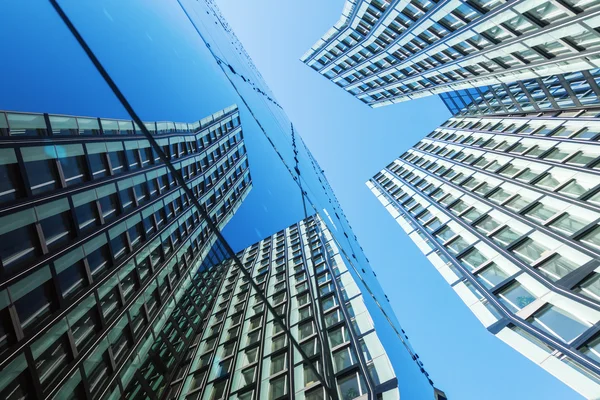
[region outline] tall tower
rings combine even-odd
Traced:
[[[95,398],[108,390],[107,398],[122,398],[132,385],[140,384],[155,397],[162,392],[198,332],[224,278],[224,271],[216,266],[223,257],[217,238],[133,121],[58,115],[0,112],[0,166],[2,173],[0,199],[0,264],[3,289],[0,293],[2,326],[0,346],[2,378],[0,382],[0,397],[8,399],[27,398]],[[233,106],[193,123],[151,122],[145,124],[219,229],[229,221],[251,189],[251,181],[238,109]]]
[[[312,400],[323,399],[402,398],[403,388],[399,384],[386,347],[382,344],[380,327],[374,324],[373,314],[379,312],[367,293],[363,293],[351,270],[353,266],[346,261],[327,226],[319,215],[307,218],[239,252],[236,260],[226,259],[219,268],[223,268],[226,277],[218,290],[217,299],[208,319],[206,329],[191,351],[184,372],[183,385],[178,385],[169,398],[192,398],[272,399],[289,398]],[[442,392],[435,390],[435,399],[446,399]],[[416,358],[407,342],[403,345]]]
[[[497,84],[502,84],[597,68],[599,64],[600,36],[597,29],[600,25],[600,6],[598,2],[585,0],[547,1],[521,0],[508,2],[496,0],[387,1],[377,0],[347,0],[341,18],[300,60],[372,108],[427,96]]]
[[[600,398],[600,172],[600,146],[597,141],[600,136],[600,110],[597,106],[554,108],[538,103],[529,112],[470,114],[471,108],[451,118],[375,175],[366,184],[459,296],[489,331],[587,398]],[[555,96],[561,91],[553,88]]]

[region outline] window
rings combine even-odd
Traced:
[[[96,303],[93,296],[88,296],[80,305],[68,314],[67,320],[71,328],[71,330],[75,344],[79,350],[83,349],[88,342],[94,337],[95,332],[99,330],[100,326],[99,321],[99,317],[97,314]]]
[[[35,216],[30,214],[26,215],[27,211],[12,214],[0,219],[0,259],[5,269],[12,268],[20,264],[31,260],[37,256],[41,252],[39,248],[37,234],[34,228]]]
[[[319,345],[316,338],[314,338],[310,340],[301,344],[300,345],[301,348],[307,356],[307,357],[311,357],[316,354],[320,351]]]
[[[595,228],[590,232],[581,238],[581,241],[588,244],[596,247],[600,247],[600,226],[598,226]]]
[[[457,237],[457,238],[453,240],[445,246],[449,249],[456,254],[460,253],[468,247],[469,247],[469,243],[461,237]]]
[[[517,312],[521,309],[529,304],[535,300],[535,297],[528,291],[518,282],[516,282],[501,291],[498,295],[502,303],[506,305],[512,312]]]
[[[550,279],[554,281],[558,280],[572,271],[578,268],[577,264],[557,254],[553,256],[538,267],[538,271]]]
[[[318,377],[314,370],[315,369],[319,370],[319,364],[316,360],[312,365],[306,364],[302,365],[303,371],[303,378],[304,376],[303,382],[305,387],[314,383],[319,382],[319,378]]]
[[[542,222],[546,221],[557,213],[558,211],[542,203],[539,203],[533,207],[530,211],[524,214],[534,220]]]
[[[81,259],[74,261],[67,259],[68,255],[54,262],[57,275],[59,288],[64,299],[66,299],[80,292],[88,283],[86,277],[85,268]],[[80,249],[79,252],[82,259],[83,257],[83,253]]]
[[[241,371],[240,376],[240,380],[239,387],[241,388],[253,383],[255,380],[256,371],[256,367],[252,367]]]
[[[310,306],[308,306],[298,309],[298,320],[301,321],[311,316],[312,315]]]
[[[270,381],[269,394],[269,400],[274,400],[285,395],[287,392],[287,381],[286,376],[283,376]]]
[[[507,278],[507,274],[494,263],[491,263],[490,265],[478,272],[476,276],[480,282],[489,289],[493,287]]]
[[[343,316],[340,310],[338,309],[337,309],[329,313],[324,316],[325,320],[326,327],[329,327],[343,320]]]
[[[124,153],[122,150],[122,146],[120,143],[116,143],[121,146],[121,150],[110,151],[108,154],[110,162],[113,175],[125,172],[127,164]],[[109,146],[114,143],[107,143],[107,147]]]
[[[278,355],[271,358],[271,362],[270,373],[272,375],[276,374],[286,369],[287,368],[286,359],[286,353],[285,353]]]
[[[32,344],[32,351],[36,366],[42,385],[46,386],[63,372],[72,358],[66,334],[67,328],[66,322],[62,320],[43,336]]]
[[[42,159],[44,160],[33,161],[25,163],[25,167],[33,195],[40,194],[49,191],[57,189],[60,187],[60,181],[57,168],[56,159]]]
[[[93,201],[76,207],[75,210],[77,222],[79,226],[81,233],[85,234],[93,230],[100,225],[97,209],[97,205],[96,201]]]
[[[83,155],[83,149],[81,155],[59,158],[60,164],[62,169],[66,184],[68,186],[77,185],[75,184],[81,183],[88,179],[86,177],[86,172],[85,161]],[[75,146],[82,146],[80,145],[72,145]],[[67,147],[66,145],[61,147]]]
[[[106,196],[99,199],[99,202],[101,210],[105,223],[111,222],[118,217],[119,213],[117,196],[114,194],[110,194]]]
[[[13,149],[0,149],[0,205],[23,197],[24,193],[23,183],[18,164],[16,162],[16,157]]]
[[[353,400],[359,397],[367,391],[367,388],[363,378],[359,373],[354,373],[338,378],[337,383],[339,394],[339,398],[343,400]]]
[[[535,242],[531,239],[526,239],[523,243],[513,249],[513,252],[521,259],[528,263],[532,263],[534,262],[543,256],[548,252],[548,249],[539,243]]]
[[[306,322],[299,325],[298,329],[298,333],[299,337],[298,338],[300,341],[305,339],[312,335],[314,332],[314,325],[312,321],[313,320]]]
[[[258,349],[258,347],[253,347],[255,348],[248,349],[244,351],[244,358],[243,365],[248,365],[253,363],[257,361]]]
[[[246,343],[247,345],[251,345],[258,342],[260,338],[260,330],[256,331],[255,331],[248,334]]]
[[[325,298],[324,298],[320,301],[322,301],[322,308],[324,311],[328,310],[332,308],[338,304],[336,297],[333,295],[330,296]]]
[[[223,380],[214,384],[211,392],[210,399],[211,400],[217,400],[223,398],[223,397],[225,393],[225,389],[227,382],[227,380]]]
[[[474,248],[465,255],[461,257],[461,261],[472,269],[476,269],[487,261],[487,259],[478,249]]]
[[[600,300],[600,274],[596,273],[593,273],[588,277],[573,290],[584,295],[596,300]]]
[[[20,355],[7,366],[0,374],[2,377],[2,382],[0,385],[0,398],[7,399],[27,399],[30,394],[31,383],[27,369],[27,363],[24,355]],[[10,379],[4,379],[9,373],[10,375]]]
[[[350,335],[347,326],[342,326],[329,332],[327,336],[328,336],[331,349],[350,341]]]
[[[105,153],[90,153],[88,148],[88,158],[92,171],[93,179],[97,179],[108,175],[108,165],[106,155]]]
[[[334,365],[336,373],[355,364],[357,361],[356,357],[352,348],[349,346],[344,348],[333,353]]]
[[[509,245],[519,238],[521,235],[510,228],[506,227],[500,230],[493,235],[492,239],[498,243],[505,246]]]
[[[286,346],[286,338],[285,333],[281,335],[277,336],[272,339],[272,351],[276,351]]]
[[[594,360],[598,362],[600,362],[600,337],[596,337],[591,340],[578,350],[580,351],[580,352]]]
[[[568,342],[570,342],[579,336],[587,329],[589,325],[581,321],[570,313],[553,305],[547,305],[528,319],[531,324],[543,330]]]
[[[66,212],[61,212],[39,221],[46,240],[46,245],[50,251],[57,249],[67,244],[74,236],[73,228],[71,222],[70,214]]]
[[[85,244],[84,248],[86,252],[88,264],[92,275],[94,279],[97,279],[106,272],[110,264],[110,253],[107,245],[106,244],[106,236],[99,236]]]
[[[18,282],[9,287],[9,291],[22,327],[26,334],[34,331],[39,325],[39,323],[51,315],[57,308],[55,291],[51,276],[50,268],[46,266],[22,279]]]

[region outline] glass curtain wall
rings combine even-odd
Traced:
[[[37,0],[29,4],[11,0],[0,5],[0,34],[9,60],[0,67],[2,95],[0,102],[0,236],[0,268],[1,329],[0,394],[7,399],[143,399],[373,398],[434,398],[438,392],[396,318],[319,165],[212,1],[173,0],[161,3],[108,1],[96,2]]]

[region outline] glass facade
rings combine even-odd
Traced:
[[[529,79],[512,83],[495,84],[486,88],[486,92],[474,94],[470,102],[449,101],[445,99],[449,97],[455,98],[456,94],[452,92],[439,94],[453,114],[468,115],[499,114],[540,111],[573,110],[576,114],[581,108],[600,104],[600,89],[598,85],[600,78],[600,69],[593,69],[586,71],[580,71],[563,74],[552,75],[544,78]]]
[[[600,21],[598,15],[600,5],[594,1],[556,1],[522,0],[511,2],[491,1],[347,0],[342,17],[300,60],[366,104],[376,107],[442,93],[513,82],[598,68],[600,36],[597,31]]]
[[[0,37],[8,38],[5,52],[16,61],[1,64],[0,129],[0,397],[8,399],[284,399],[444,399],[411,346],[321,169],[212,0],[149,2],[36,0],[30,4],[11,0],[0,5]]]
[[[600,246],[599,235],[600,148],[597,141],[600,130],[599,109],[581,108],[576,111],[570,110],[541,113],[466,115],[454,116],[374,176],[367,184],[370,189],[464,302],[490,332],[538,364],[587,398],[597,398],[600,394],[600,363],[595,351],[599,331],[600,307],[598,286]]]

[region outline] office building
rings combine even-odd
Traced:
[[[0,397],[4,399],[33,399],[140,398],[140,384],[151,398],[157,398],[164,389],[178,362],[202,326],[202,319],[209,311],[225,271],[212,267],[224,257],[217,239],[135,123],[127,120],[9,112],[0,112],[0,161],[2,172],[0,199],[1,330]],[[217,226],[221,228],[229,221],[251,189],[251,181],[238,110],[234,105],[194,123],[152,122],[145,124]],[[111,394],[103,397],[110,386]]]
[[[172,384],[188,398],[217,399],[272,399],[288,398],[312,400],[332,398],[346,399],[365,398],[399,399],[398,382],[387,354],[379,338],[364,296],[349,270],[351,266],[344,259],[329,230],[319,216],[305,219],[239,252],[237,257],[249,275],[242,274],[239,266],[232,258],[223,262],[226,277],[218,292],[218,296],[202,337],[190,352],[180,380]],[[273,312],[279,317],[299,346],[294,345],[282,326],[275,319]],[[257,288],[267,299],[270,310],[258,293]],[[250,286],[248,275],[256,283],[257,287]],[[175,389],[171,399],[180,393]]]
[[[600,192],[600,146],[597,141],[600,136],[600,109],[591,107],[574,110],[504,114],[454,116],[374,176],[367,185],[448,283],[489,331],[587,398],[600,398]]]
[[[498,84],[506,84],[529,79],[540,79],[553,75],[593,69],[599,67],[600,34],[596,31],[600,24],[600,2],[584,0],[549,1],[521,0],[510,2],[491,0],[462,1],[456,0],[434,2],[427,0],[400,1],[366,0],[347,0],[341,18],[300,60],[369,106],[378,107],[422,97]]]

